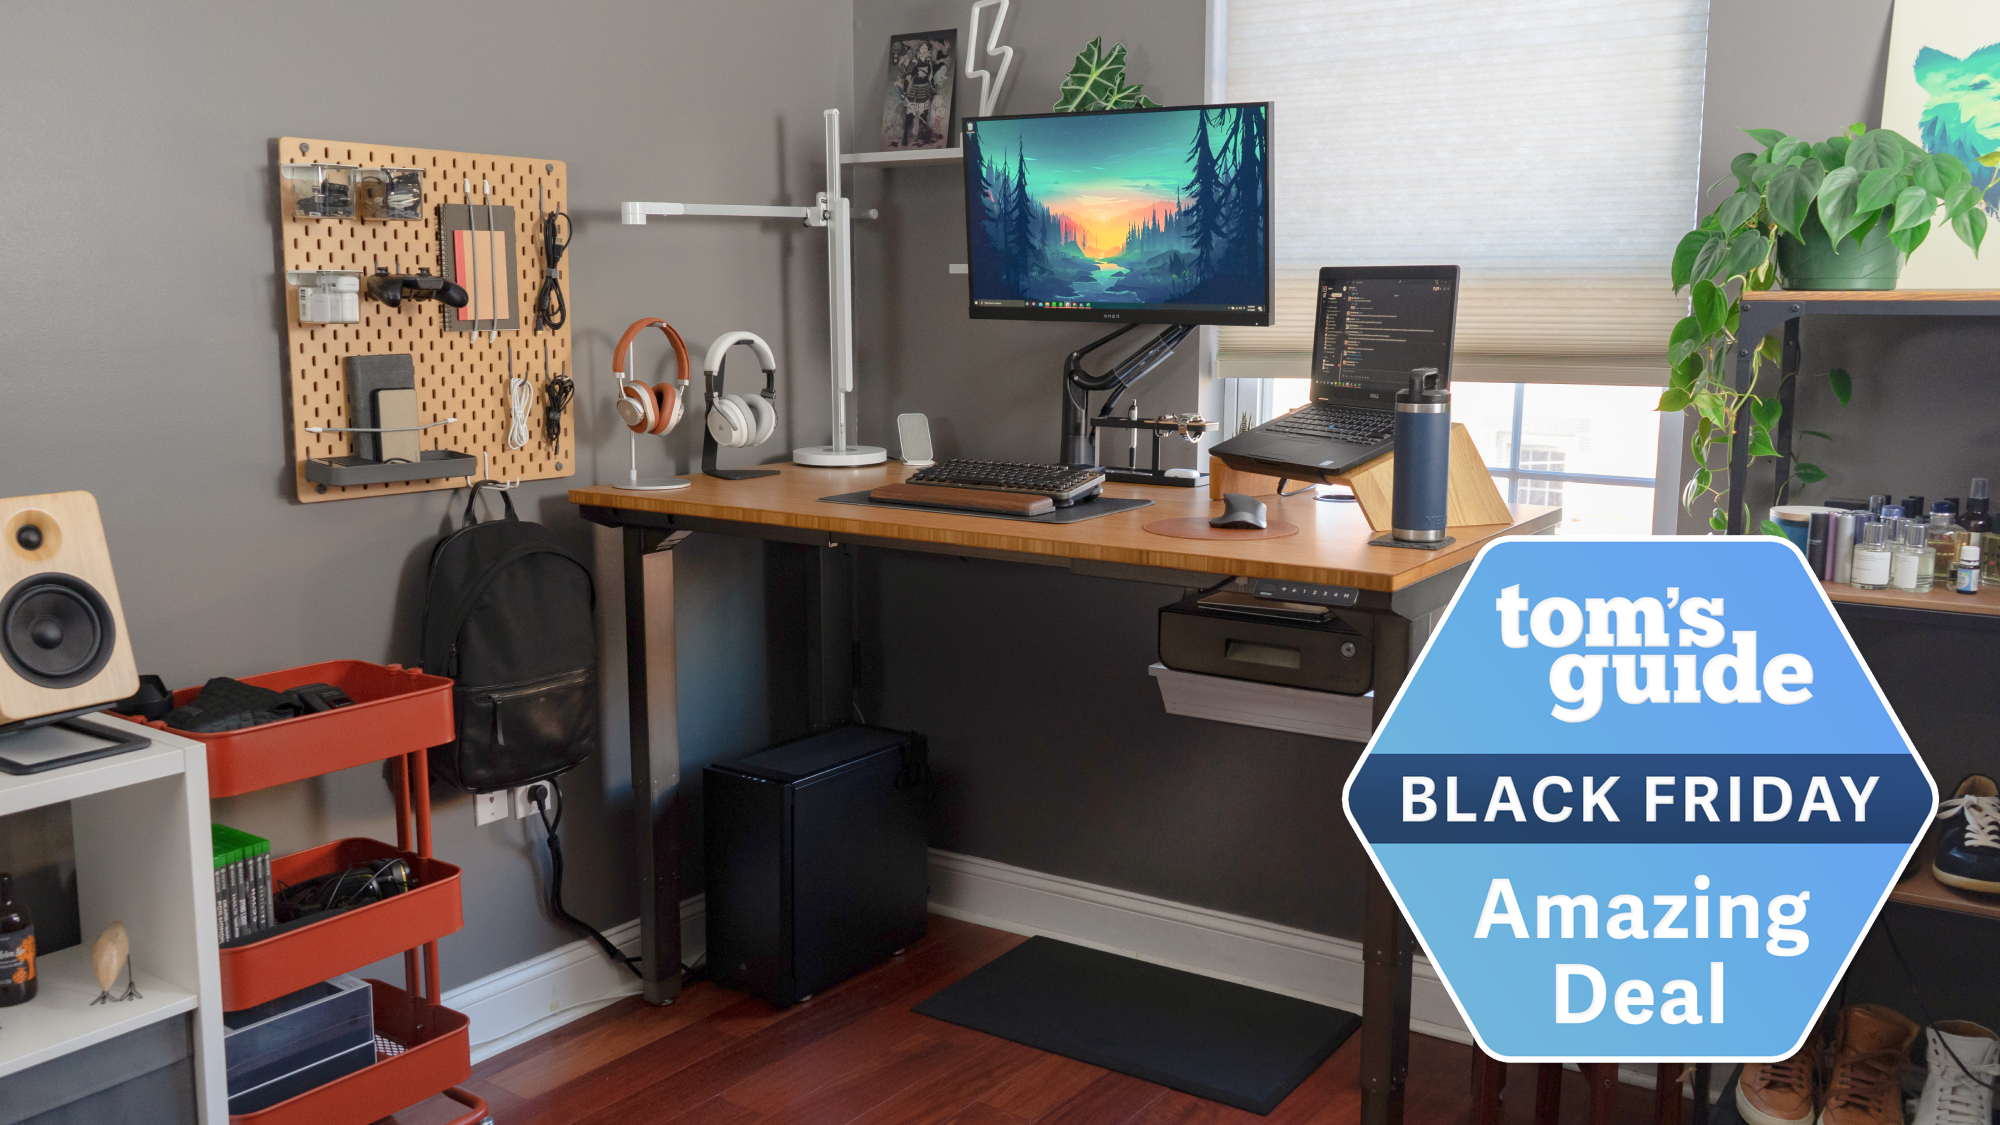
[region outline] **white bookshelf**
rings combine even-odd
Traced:
[[[148,1025],[190,1011],[199,1119],[206,1125],[228,1125],[205,746],[155,729],[146,731],[151,747],[40,774],[0,776],[0,817],[61,802],[70,801],[82,943],[38,958],[39,994],[27,1004],[0,1010],[0,1101],[7,1076]],[[122,921],[130,932],[134,978],[144,999],[92,1005],[99,993],[90,962],[91,944],[112,921]],[[93,721],[118,729],[123,720],[101,718]]]
[[[959,148],[898,150],[880,152],[842,153],[841,163],[845,165],[868,165],[888,167],[899,167],[925,165],[962,164],[963,150]]]

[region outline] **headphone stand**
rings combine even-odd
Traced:
[[[735,469],[721,469],[717,467],[720,444],[713,435],[704,426],[701,470],[705,474],[719,479],[736,481],[778,475],[779,470]]]
[[[640,477],[637,462],[637,434],[630,436],[630,469],[624,476],[603,482],[604,486],[623,490],[644,491],[662,491],[683,489],[691,486],[691,481],[682,477]]]

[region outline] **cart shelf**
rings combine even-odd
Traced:
[[[257,1112],[230,1116],[231,1125],[367,1125],[442,1092],[471,1109],[453,1125],[467,1125],[484,1120],[488,1109],[479,1098],[450,1088],[467,1077],[471,1070],[469,1024],[467,1017],[381,981],[370,980],[376,1034],[406,1048],[402,1053],[383,1056],[373,1065]]]

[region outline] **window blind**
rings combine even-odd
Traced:
[[[1665,342],[1686,301],[1670,292],[1669,267],[1674,246],[1696,217],[1708,0],[1227,0],[1226,87],[1229,101],[1272,101],[1274,325],[1219,329],[1219,374],[1229,378],[1304,377],[1310,364],[1317,271],[1324,264],[1459,264],[1462,275],[1454,377],[1495,381],[1665,383]]]

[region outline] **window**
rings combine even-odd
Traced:
[[[1453,420],[1467,426],[1503,496],[1513,503],[1561,507],[1565,510],[1558,534],[1642,536],[1655,532],[1656,468],[1660,442],[1659,416],[1651,412],[1659,392],[1647,387],[1536,384],[1454,383]],[[1302,378],[1262,381],[1271,390],[1270,413],[1274,416],[1305,404],[1310,383]]]
[[[1686,307],[1664,280],[1674,247],[1695,219],[1708,0],[1228,0],[1225,20],[1212,22],[1227,101],[1272,100],[1276,293],[1273,327],[1219,329],[1217,374],[1226,378],[1303,377],[1309,362],[1317,269],[1325,264],[1445,262],[1463,267],[1454,380],[1665,384],[1665,340]]]

